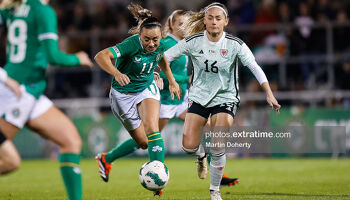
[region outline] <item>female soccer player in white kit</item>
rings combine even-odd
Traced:
[[[232,126],[237,107],[241,101],[238,92],[238,58],[242,64],[250,69],[255,76],[266,93],[268,103],[278,114],[280,107],[271,90],[264,72],[256,62],[252,53],[245,43],[238,38],[226,33],[223,29],[228,23],[228,13],[226,7],[220,3],[212,3],[197,13],[194,13],[187,22],[184,27],[190,36],[182,40],[176,45],[164,53],[169,62],[179,57],[185,55],[191,57],[193,64],[193,77],[192,84],[189,91],[189,106],[185,121],[183,136],[183,150],[189,154],[198,156],[200,168],[206,173],[205,161],[203,161],[206,156],[200,149],[200,127],[205,125],[208,118],[210,116],[212,126]],[[225,151],[218,152],[212,152],[212,156],[209,169],[210,175],[210,195],[212,200],[222,200],[219,190],[220,183],[226,162]]]

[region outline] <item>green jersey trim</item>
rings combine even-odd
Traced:
[[[55,33],[47,32],[49,33],[43,33],[39,35],[38,36],[38,40],[40,41],[48,39],[58,40],[58,35]]]

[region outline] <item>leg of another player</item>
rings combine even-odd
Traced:
[[[147,136],[148,142],[148,150],[150,161],[157,160],[164,162],[164,158],[165,154],[164,149],[164,144],[163,140],[159,131],[159,124],[158,126],[159,117],[160,103],[156,100],[151,98],[147,98],[137,105],[138,111],[140,116],[143,123],[144,129]]]
[[[141,148],[143,149],[147,149],[148,147],[147,141],[148,142],[145,132],[143,124],[143,122],[141,122],[139,127],[134,130],[128,131],[130,135],[132,138],[129,139],[125,141],[121,144],[114,148],[110,151],[108,153],[98,154],[96,157],[97,162],[99,167],[99,174],[103,181],[108,182],[109,180],[109,175],[112,168],[112,167],[111,163],[117,159],[125,156],[132,153],[137,149]]]
[[[199,115],[192,113],[187,113],[185,119],[183,137],[183,150],[188,154],[197,156],[197,171],[199,178],[203,179],[206,177],[207,173],[207,164],[205,158],[206,158],[206,154],[201,150],[200,145],[200,127],[205,125],[207,120],[203,117]]]
[[[159,131],[162,131],[163,129],[169,121],[169,118],[160,118],[159,121]]]
[[[183,140],[183,147],[186,152],[190,154],[193,154],[198,155],[198,150],[200,143],[200,127],[205,125],[207,120],[203,117],[199,115],[192,113],[187,113],[185,119],[184,125]]]
[[[12,140],[16,134],[19,130],[17,127],[0,118],[0,174],[6,174],[12,172],[20,167],[21,159],[17,150],[14,145],[13,146]]]
[[[82,200],[82,192],[81,171],[79,167],[81,146],[82,145],[80,136],[76,128],[70,119],[66,116],[55,106],[51,106],[46,112],[39,116],[29,121],[27,124],[28,127],[42,136],[51,140],[60,146],[60,153],[59,157],[60,167],[61,174],[70,200]]]
[[[220,185],[224,171],[225,166],[226,164],[226,160],[225,149],[221,148],[222,149],[215,149],[211,150],[212,154],[211,159],[209,170],[210,174],[210,188],[211,194],[215,192],[218,192],[220,188]],[[233,118],[230,114],[224,113],[216,113],[218,114],[214,114],[211,118],[211,125],[214,126],[224,126],[229,127],[227,126],[232,126],[233,122]]]
[[[221,187],[226,186],[233,186],[239,183],[239,179],[237,178],[231,178],[226,174],[224,173],[222,177],[222,179],[220,185]],[[211,157],[212,157],[211,153],[210,152],[209,155],[207,157],[207,161],[210,166]],[[210,126],[210,120],[211,122],[210,117],[207,122],[206,126]]]
[[[181,113],[178,117],[180,120],[185,121],[185,117],[186,117],[187,110],[185,110],[185,111]]]

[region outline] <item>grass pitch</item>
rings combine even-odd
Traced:
[[[230,176],[239,177],[241,182],[237,186],[222,188],[221,192],[224,200],[233,199],[267,200],[273,200],[277,199],[320,200],[350,199],[350,159],[340,159],[336,160],[328,159],[234,159],[227,161],[226,173]],[[0,200],[12,200],[31,199],[35,200],[60,199],[67,199],[59,172],[57,161],[41,160],[23,161],[21,168],[15,173],[0,177]],[[142,187],[138,180],[138,173],[140,166],[148,160],[137,158],[133,159],[122,159],[114,163],[109,182],[105,183],[98,177],[96,160],[82,160],[81,165],[83,176],[83,196],[84,200],[154,199],[152,192],[148,191]],[[161,199],[181,200],[186,199],[210,199],[208,194],[209,176],[204,180],[197,179],[195,159],[169,158],[165,162],[170,172],[170,180]]]

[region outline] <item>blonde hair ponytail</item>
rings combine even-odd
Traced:
[[[162,34],[165,37],[167,33],[174,31],[171,29],[171,25],[173,25],[176,21],[177,17],[180,16],[186,15],[187,12],[183,10],[175,10],[168,18],[166,21]]]
[[[228,12],[226,6],[223,4],[217,2],[213,2],[198,12],[193,12],[189,13],[189,16],[187,21],[182,27],[184,30],[187,36],[189,36],[205,30],[206,28],[204,23],[204,19],[206,12],[207,11],[212,7],[221,7],[223,10],[226,17]]]

